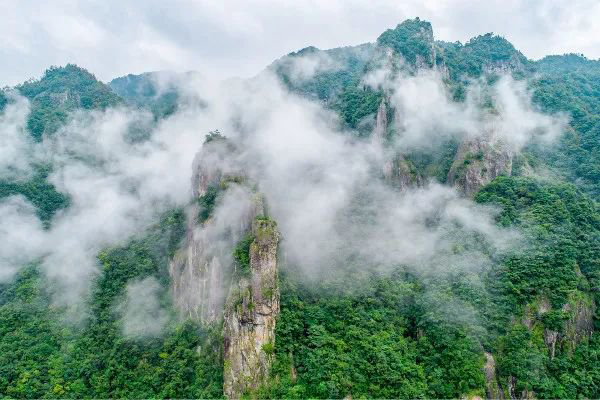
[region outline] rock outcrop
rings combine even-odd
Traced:
[[[233,267],[232,250],[237,242],[249,231],[253,220],[264,213],[262,197],[244,185],[240,169],[228,158],[233,150],[226,140],[222,138],[205,143],[194,166],[193,191],[195,201],[207,195],[209,187],[218,192],[218,199],[212,200],[222,205],[218,212],[200,223],[198,216],[202,210],[195,204],[188,208],[186,241],[183,246],[175,255],[170,264],[169,269],[174,304],[182,316],[208,323],[218,320],[221,316],[226,297],[232,282],[232,271]]]
[[[228,398],[236,399],[249,390],[256,389],[268,377],[274,345],[276,319],[279,313],[279,291],[277,281],[277,254],[279,235],[274,221],[258,218],[253,224],[252,231],[254,239],[250,247],[250,269],[248,276],[242,277],[229,296],[225,309],[224,326],[225,350],[224,373],[224,393]]]
[[[387,183],[396,188],[403,190],[410,187],[419,186],[423,184],[421,177],[411,163],[402,156],[403,155],[398,154],[391,160],[387,161],[384,165],[384,178]]]
[[[504,399],[504,394],[496,378],[495,360],[491,353],[485,352],[486,362],[484,367],[484,371],[486,383],[486,399]]]
[[[490,182],[495,178],[501,175],[511,176],[512,172],[512,166],[513,154],[509,147],[495,138],[493,132],[489,132],[481,136],[474,138],[468,138],[463,141],[459,147],[457,154],[449,172],[447,180],[449,184],[453,185],[468,196],[472,196],[483,186]]]
[[[385,181],[392,186],[402,190],[415,185],[421,185],[422,180],[410,162],[400,153],[394,154],[384,154],[383,171],[383,176]],[[386,137],[389,123],[388,118],[388,109],[386,99],[382,97],[376,116],[376,123],[375,128],[372,134],[372,139],[374,144],[379,147],[383,154],[385,153],[384,144]]]
[[[382,145],[384,141],[388,126],[387,109],[386,103],[384,98],[382,98],[376,116],[376,124],[375,128],[373,132],[373,139],[375,143]]]
[[[586,292],[576,291],[570,295],[569,300],[559,309],[553,310],[548,297],[541,297],[535,303],[528,306],[524,316],[521,321],[528,329],[533,330],[536,325],[541,323],[552,312],[555,316],[560,315],[559,323],[549,324],[544,322],[543,327],[543,334],[544,342],[548,350],[549,357],[553,360],[558,349],[565,351],[572,352],[579,342],[590,338],[594,329],[594,323],[593,319],[596,311],[596,306],[592,295]]]
[[[209,136],[194,164],[194,172],[192,184],[195,202],[188,209],[187,234],[185,244],[175,255],[170,264],[173,300],[182,315],[208,324],[223,320],[224,340],[224,394],[229,398],[239,398],[242,394],[258,387],[268,377],[275,339],[275,325],[279,310],[279,298],[277,262],[279,235],[275,222],[266,218],[262,197],[250,183],[236,163],[235,148],[218,133]],[[247,270],[233,260],[233,250],[251,232],[252,238],[249,250],[249,266]]]
[[[594,330],[594,317],[596,310],[596,306],[592,294],[588,293],[578,292],[562,307],[562,311],[569,316],[565,323],[564,332],[562,338],[564,345],[568,351],[573,351],[578,343],[586,339],[590,338]]]

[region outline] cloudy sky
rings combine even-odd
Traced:
[[[431,21],[436,39],[465,41],[473,36],[491,31],[503,35],[527,56],[536,59],[545,55],[569,52],[583,53],[589,58],[600,59],[600,2],[596,0],[426,0],[209,0],[57,0],[46,2],[35,0],[0,0],[0,86],[12,85],[33,77],[39,77],[46,67],[71,62],[87,68],[104,81],[129,73],[168,69],[180,71],[196,70],[219,79],[231,76],[251,76],[273,60],[292,51],[311,45],[321,48],[328,48],[374,41],[380,33],[407,18],[419,17]]]

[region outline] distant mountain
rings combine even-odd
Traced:
[[[157,71],[155,72],[148,72],[137,75],[131,74],[111,80],[108,84],[112,90],[122,98],[130,105],[137,108],[143,108],[151,111],[156,118],[166,117],[176,112],[179,106],[190,101],[190,97],[183,89],[199,75],[195,72],[178,73],[169,71]]]
[[[31,112],[27,125],[30,132],[36,140],[40,140],[43,134],[53,134],[62,123],[66,121],[69,112],[79,109],[98,109],[102,110],[120,104],[122,101],[118,95],[114,94],[108,86],[96,79],[94,75],[84,69],[72,64],[68,64],[64,67],[50,67],[39,80],[31,80],[17,86],[16,89],[31,101]]]

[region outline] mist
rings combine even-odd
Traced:
[[[129,338],[142,338],[159,336],[168,324],[170,316],[160,304],[160,296],[162,288],[159,282],[153,277],[149,277],[142,280],[132,282],[127,285],[124,301],[117,308],[121,315],[123,334]]]
[[[519,232],[498,227],[494,218],[499,210],[475,203],[452,188],[433,182],[400,191],[381,180],[381,169],[386,158],[379,143],[361,138],[344,128],[337,115],[318,104],[287,91],[273,74],[265,73],[249,81],[230,81],[217,85],[198,78],[185,85],[185,94],[203,101],[182,104],[176,113],[154,124],[149,113],[124,107],[102,111],[76,111],[57,133],[36,144],[28,138],[25,126],[29,107],[26,99],[15,95],[0,117],[0,130],[4,144],[0,178],[7,179],[31,169],[34,161],[52,165],[51,182],[71,199],[70,207],[56,214],[47,230],[36,217],[33,207],[22,198],[14,196],[0,201],[3,225],[0,231],[1,254],[0,279],[7,282],[27,263],[36,262],[57,287],[54,300],[60,305],[78,305],[89,293],[91,282],[100,272],[96,255],[104,248],[123,244],[155,223],[160,214],[174,207],[188,207],[197,189],[191,186],[198,167],[240,172],[254,182],[266,201],[270,216],[278,222],[287,266],[312,280],[344,271],[349,260],[385,273],[400,265],[427,276],[464,271],[478,273],[489,267],[499,256],[520,248]],[[426,72],[391,79],[385,72],[370,78],[369,84],[388,90],[398,137],[392,147],[398,151],[410,151],[449,137],[476,137],[492,130],[516,151],[538,136],[549,142],[561,133],[564,117],[543,115],[531,104],[531,96],[524,83],[504,77],[489,89],[495,105],[494,112],[480,111],[482,83],[473,81],[464,103],[453,102],[438,73]],[[235,240],[222,235],[248,214],[250,193],[235,186],[214,212],[214,225],[196,228],[208,250],[222,253],[227,265]],[[137,302],[147,291],[152,298],[155,283],[143,282],[127,288],[126,320],[133,314],[162,315],[155,302],[141,307]],[[238,149],[229,159],[210,152],[200,152],[206,134],[217,127]],[[297,79],[303,79],[321,68],[335,68],[335,64],[309,59],[297,63]],[[131,140],[131,127],[142,124],[150,130],[147,140]],[[124,329],[134,336],[149,328],[132,320]]]

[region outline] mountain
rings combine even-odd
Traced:
[[[310,46],[277,59],[256,77],[228,86],[222,104],[193,94],[194,73],[153,72],[116,78],[106,85],[78,66],[52,67],[39,79],[15,87],[32,107],[22,134],[31,136],[30,146],[42,145],[77,113],[115,111],[117,119],[100,119],[100,126],[122,126],[123,134],[93,141],[85,128],[72,145],[54,146],[59,163],[35,161],[32,175],[0,181],[0,196],[7,201],[19,193],[32,204],[48,235],[62,238],[69,246],[59,254],[46,247],[0,285],[0,394],[13,398],[152,398],[600,398],[600,207],[600,62],[573,54],[530,60],[503,37],[488,33],[462,43],[437,41],[431,24],[416,17],[383,32],[374,43],[324,50]],[[95,228],[101,243],[81,301],[74,306],[57,301],[69,290],[59,284],[61,271],[73,276],[86,262],[72,237],[94,249],[94,241],[82,241]],[[60,174],[90,177],[76,182],[86,190],[61,193],[50,183],[54,167]],[[223,130],[200,131],[202,112],[214,109]],[[184,195],[170,193],[183,169],[193,171]],[[22,209],[2,208],[8,232],[26,224],[10,222]],[[1,112],[16,101],[8,88],[0,94]],[[38,241],[39,234],[26,231],[11,246]],[[144,132],[132,139],[129,130],[140,114],[151,116],[135,128]],[[181,167],[182,149],[197,145],[190,163]],[[110,227],[139,227],[124,239]],[[99,195],[103,208],[87,209],[80,199],[92,202]],[[147,215],[145,208],[152,208],[151,222],[135,225]],[[78,169],[63,169],[72,155]],[[121,207],[125,213],[99,213]],[[62,265],[50,269],[47,259]]]
[[[150,72],[139,75],[130,74],[126,76],[113,79],[108,85],[116,93],[129,104],[136,107],[147,107],[157,116],[166,116],[176,112],[179,95],[176,85],[169,82],[175,78],[174,74],[167,72]],[[160,82],[164,82],[163,86]]]
[[[109,87],[97,80],[91,73],[72,64],[62,67],[52,67],[45,71],[44,75],[41,79],[29,81],[17,86],[17,90],[31,102],[31,112],[27,125],[32,136],[38,140],[45,134],[53,134],[61,124],[66,121],[68,113],[76,109],[103,109],[118,105],[121,99],[111,91]]]
[[[30,111],[27,120],[27,131],[35,141],[41,141],[44,135],[52,135],[64,124],[68,122],[69,114],[77,110],[103,110],[123,104],[122,99],[111,91],[109,87],[97,80],[91,73],[75,65],[70,64],[64,67],[52,67],[45,71],[43,77],[38,80],[30,80],[14,88],[23,96],[29,100]],[[58,192],[53,184],[48,182],[47,178],[52,169],[47,165],[39,164],[34,166],[32,173],[24,179],[0,179],[0,198],[18,194],[22,195],[37,208],[37,214],[47,227],[56,212],[68,206],[69,202],[68,196]],[[0,110],[7,104],[6,96],[2,92],[0,99]]]

